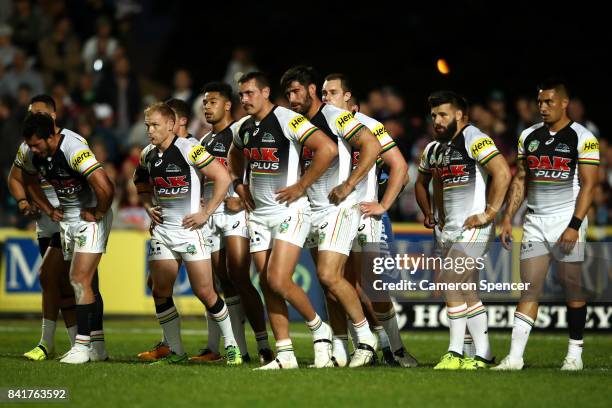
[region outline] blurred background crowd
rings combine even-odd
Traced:
[[[150,11],[138,1],[126,0],[109,1],[97,0],[70,1],[58,0],[0,0],[0,169],[3,181],[0,185],[0,226],[32,227],[31,221],[20,217],[6,187],[6,178],[21,140],[20,127],[32,96],[42,93],[52,94],[57,105],[57,124],[75,131],[87,139],[98,160],[102,163],[118,188],[114,204],[115,228],[147,229],[147,214],[138,206],[138,197],[131,180],[141,149],[148,144],[142,110],[153,101],[178,98],[192,106],[191,133],[200,138],[209,128],[202,115],[200,88],[209,80],[224,80],[236,88],[236,79],[241,73],[261,69],[277,74],[268,67],[273,63],[279,73],[290,66],[281,61],[272,61],[259,55],[270,53],[255,46],[233,46],[224,54],[210,59],[221,66],[216,77],[208,77],[198,70],[184,66],[172,59],[176,53],[152,52],[151,44],[142,41],[142,35],[156,39],[165,29],[162,18],[153,28],[143,22],[150,19]],[[389,213],[393,221],[422,222],[413,191],[420,154],[432,136],[432,127],[425,108],[425,96],[415,101],[389,78],[388,82],[362,87],[359,95],[361,111],[383,122],[410,165],[410,183]],[[516,140],[522,130],[540,120],[534,92],[517,93],[515,89],[493,87],[477,95],[468,95],[471,105],[469,113],[472,123],[491,136],[512,167],[516,164]],[[600,180],[589,217],[591,226],[612,224],[612,150],[607,136],[599,133],[598,125],[589,116],[589,101],[577,95],[572,99],[569,111],[570,117],[590,129],[600,139],[601,153]],[[206,48],[205,40],[197,44],[171,44],[170,47],[185,47],[194,54]],[[286,101],[275,88],[275,103],[286,106]],[[164,69],[155,69],[150,66],[164,61]],[[242,114],[237,101],[234,114],[238,117]]]

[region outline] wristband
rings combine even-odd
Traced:
[[[18,204],[22,201],[27,201],[27,199],[25,198],[20,198],[22,199],[17,200],[17,204]]]
[[[568,223],[568,228],[574,229],[574,230],[578,231],[581,226],[582,222],[582,220],[575,216],[573,216],[569,224]]]

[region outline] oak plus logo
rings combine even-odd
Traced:
[[[185,174],[180,176],[156,177],[153,180],[158,194],[167,196],[180,195],[185,194],[189,192],[189,183]]]
[[[532,176],[536,181],[539,179],[557,179],[564,180],[569,179],[571,171],[569,164],[573,161],[571,158],[556,156],[540,155],[542,156],[529,155],[527,158],[528,167]]]
[[[257,148],[245,148],[244,153],[246,157],[250,162],[251,166],[251,171],[256,174],[261,173],[277,173],[280,167],[280,161],[277,155],[278,149],[276,148]]]

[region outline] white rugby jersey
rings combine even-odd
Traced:
[[[491,138],[472,125],[468,125],[461,130],[459,134],[450,141],[439,145],[437,163],[437,171],[443,185],[443,202],[445,214],[445,229],[452,230],[462,229],[464,222],[469,216],[483,212],[486,208],[486,201],[488,176],[483,168],[491,159],[499,154],[495,144]]]
[[[427,144],[421,155],[418,171],[421,173],[432,176],[435,176],[437,169],[436,167],[438,151],[439,149],[440,143],[436,141],[432,141]],[[429,190],[430,200],[433,214],[436,221],[440,220],[439,219],[439,213],[438,209],[435,204],[435,200],[433,192],[433,183],[430,183]]]
[[[38,177],[40,186],[45,195],[49,202],[53,207],[59,207],[60,203],[53,187],[46,179],[39,174]],[[29,149],[28,145],[23,141],[18,150],[14,162],[15,167],[19,168],[23,170],[24,168],[24,161],[28,155],[26,154]]]
[[[357,120],[368,128],[376,137],[382,147],[381,153],[377,159],[376,165],[372,167],[364,178],[360,181],[356,187],[359,202],[365,201],[368,202],[378,201],[378,180],[380,168],[383,162],[381,156],[387,151],[396,146],[394,141],[382,123],[360,112],[355,112],[353,115]],[[353,169],[358,164],[359,154],[359,150],[353,150]]]
[[[328,196],[332,189],[347,180],[352,170],[352,148],[348,141],[364,126],[349,112],[338,108],[332,105],[322,104],[318,112],[309,120],[338,146],[338,157],[334,158],[330,166],[308,189],[308,197],[313,211],[321,211],[334,206],[329,200]],[[356,190],[349,194],[344,201],[340,203],[340,207],[348,207],[357,204],[358,194]],[[302,155],[305,168],[309,167],[314,154],[304,146]]]
[[[302,144],[318,129],[302,115],[283,107],[275,106],[265,118],[258,122],[250,116],[241,121],[239,126],[232,126],[234,133],[233,143],[238,148],[242,150],[249,165],[249,188],[255,204],[254,214],[261,215],[282,215],[288,208],[286,204],[281,204],[276,200],[277,190],[294,184],[299,180],[301,174],[300,159]],[[309,206],[308,198],[304,196],[289,205],[289,208],[305,208]]]
[[[566,127],[555,133],[542,123],[537,124],[523,131],[519,138],[518,145],[518,160],[526,160],[527,180],[527,204],[530,212],[539,215],[566,213],[573,213],[580,188],[579,179],[579,164],[594,165],[599,165],[599,144],[597,139],[588,129],[577,123],[571,122]]]
[[[195,139],[188,139],[175,136],[172,143],[162,154],[156,146],[151,144],[143,149],[140,159],[140,163],[135,173],[134,183],[153,183],[155,201],[162,208],[163,228],[182,229],[183,217],[200,211],[201,183],[202,174],[200,170],[210,164],[215,158]]]
[[[52,156],[45,158],[34,155],[29,148],[25,152],[23,158],[23,170],[32,175],[39,174],[47,180],[53,188],[64,211],[64,221],[71,222],[80,220],[80,210],[84,208],[95,207],[97,203],[95,194],[87,181],[87,177],[103,166],[97,160],[83,137],[67,129],[63,129],[60,133],[62,135],[56,151]]]

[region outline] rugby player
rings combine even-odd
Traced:
[[[417,202],[424,216],[423,224],[427,228],[433,230],[433,241],[434,245],[433,256],[442,257],[442,246],[440,241],[441,231],[440,227],[443,223],[441,211],[442,206],[442,192],[439,178],[436,173],[436,165],[440,143],[434,140],[426,145],[421,155],[417,178],[415,182],[415,194]],[[473,358],[476,352],[471,334],[467,330],[464,337],[463,354],[464,357]],[[435,281],[439,279],[440,271],[437,264],[434,271]],[[432,188],[430,193],[430,184]]]
[[[307,192],[311,207],[311,229],[305,245],[310,249],[316,264],[318,278],[326,292],[340,303],[352,321],[357,336],[358,346],[348,367],[359,367],[371,362],[376,352],[377,339],[370,329],[369,324],[365,316],[356,291],[343,276],[343,270],[359,225],[358,194],[355,188],[374,165],[381,149],[380,144],[371,132],[352,116],[350,112],[322,102],[317,94],[316,74],[311,67],[297,66],[286,71],[281,79],[281,87],[290,104],[291,109],[306,116],[314,126],[323,131],[328,138],[337,144],[339,155],[329,168],[310,187]],[[312,153],[305,147],[302,154],[304,167],[308,168],[312,159]],[[360,151],[360,161],[352,170],[352,149]]]
[[[569,101],[568,89],[564,81],[552,79],[539,85],[537,99],[542,122],[523,131],[519,137],[517,170],[508,193],[500,239],[509,249],[512,232],[511,219],[526,197],[528,210],[524,222],[520,264],[522,281],[530,283],[529,291],[524,291],[514,316],[510,352],[494,370],[521,370],[524,364],[523,354],[538,311],[538,299],[551,261],[555,259],[566,292],[569,339],[568,351],[560,369],[573,371],[582,369],[583,332],[586,320],[586,303],[580,289],[581,264],[584,259],[587,223],[586,215],[592,203],[593,193],[598,181],[599,145],[597,138],[587,129],[569,118],[567,112]]]
[[[228,307],[235,336],[245,362],[249,361],[244,329],[245,311],[255,335],[261,364],[266,365],[274,359],[268,341],[263,303],[250,278],[251,257],[249,250],[249,239],[247,217],[243,202],[230,186],[228,195],[211,216],[208,223],[210,234],[211,255],[213,270],[220,280]],[[220,82],[213,82],[206,85],[203,90],[203,108],[206,121],[214,127],[203,138],[200,144],[222,164],[227,168],[227,156],[233,140],[233,134],[230,126],[234,123],[231,112],[232,108],[232,88],[227,84]],[[208,346],[197,356],[191,357],[192,361],[209,361],[215,357],[215,352],[211,348],[211,334],[209,330]],[[203,189],[204,200],[208,201],[212,197],[214,182],[205,179]],[[214,322],[209,319],[209,324]]]
[[[164,103],[156,103],[145,109],[145,125],[152,143],[143,150],[134,181],[153,223],[149,255],[149,266],[153,283],[153,292],[157,316],[171,351],[169,355],[151,364],[173,364],[187,362],[187,355],[183,349],[180,333],[180,319],[175,306],[169,301],[181,262],[184,262],[193,292],[206,307],[220,327],[225,344],[227,364],[237,365],[243,362],[234,338],[227,308],[223,300],[215,293],[210,261],[210,252],[206,244],[202,227],[224,198],[230,183],[229,173],[196,141],[178,137],[173,133],[176,117],[174,111]],[[202,175],[215,181],[214,191],[211,199],[204,208],[200,208],[200,188]],[[157,205],[153,206],[148,181],[153,179],[154,197]]]
[[[31,113],[25,119],[22,132],[28,148],[24,153],[24,179],[28,192],[38,207],[54,221],[59,222],[60,234],[64,260],[70,262],[70,281],[75,293],[76,303],[77,331],[75,343],[60,361],[71,364],[80,364],[90,361],[106,360],[108,356],[105,349],[101,330],[102,320],[102,306],[101,297],[96,295],[93,283],[98,265],[102,255],[105,251],[112,221],[112,212],[110,208],[114,193],[114,187],[103,168],[89,148],[85,139],[75,133],[65,129],[58,134],[53,119],[48,113]],[[39,190],[36,177],[39,173],[53,186],[61,207],[54,207]]]
[[[326,367],[331,359],[332,330],[317,314],[303,289],[292,281],[292,277],[311,224],[310,207],[306,194],[307,189],[319,178],[338,156],[337,145],[307,120],[304,116],[285,108],[270,103],[270,82],[261,72],[252,72],[242,76],[239,81],[239,92],[241,104],[249,116],[240,120],[234,127],[234,139],[229,155],[229,165],[234,182],[234,190],[243,200],[249,213],[250,249],[258,273],[276,343],[277,356],[273,361],[259,369],[265,370],[298,368],[289,332],[287,301],[302,315],[313,335],[316,367]],[[303,145],[315,154],[310,165],[300,177],[300,155]],[[249,185],[243,184],[245,157],[249,167]]]
[[[440,142],[436,166],[442,186],[444,221],[440,239],[444,247],[444,256],[452,258],[479,258],[485,255],[495,230],[494,219],[503,202],[511,177],[508,165],[491,138],[469,123],[467,114],[468,104],[464,98],[451,91],[438,91],[428,97],[436,140]],[[486,311],[476,291],[444,291],[449,322],[450,338],[448,351],[434,368],[451,370],[486,368],[493,362],[489,343]],[[460,273],[450,270],[441,270],[441,281],[472,280],[478,272],[473,268]],[[466,327],[472,335],[476,351],[474,358],[463,358],[463,349]]]
[[[366,257],[373,257],[378,254],[368,252],[362,256],[362,249],[368,249],[381,244],[383,237],[392,235],[391,227],[384,231],[382,219],[408,181],[408,165],[391,137],[382,124],[358,111],[358,107],[352,96],[352,88],[348,79],[344,74],[334,73],[326,76],[322,89],[323,101],[344,110],[352,111],[355,118],[366,126],[377,138],[382,148],[376,163],[361,181],[356,188],[360,205],[360,219],[357,236],[352,245],[351,253],[345,271],[347,278],[355,287],[360,288],[362,273],[361,266]],[[386,301],[371,302],[364,293],[360,291],[364,312],[371,308],[371,313],[367,313],[370,322],[381,340],[381,346],[386,363],[398,364],[404,367],[412,367],[417,365],[416,360],[406,351],[401,338],[393,304],[390,298]],[[328,308],[333,329],[336,336],[334,343],[334,357],[336,361],[345,360],[348,352],[347,337],[347,325],[343,314],[337,315],[338,305],[333,299],[327,297]],[[390,168],[387,188],[379,203],[378,199],[379,172],[383,163]],[[353,154],[354,166],[361,161],[361,153],[355,150]],[[389,297],[385,292],[379,295]]]

